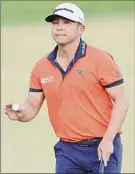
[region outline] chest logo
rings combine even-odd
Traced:
[[[41,84],[44,84],[52,82],[53,78],[54,77],[50,76],[45,78],[40,78]]]
[[[76,70],[77,74],[78,74],[83,77],[84,77],[84,73],[83,70],[79,69]]]

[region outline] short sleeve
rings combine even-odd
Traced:
[[[100,55],[102,56],[98,58],[99,61],[97,63],[97,76],[100,83],[100,84],[106,88],[111,88],[111,87],[119,85],[123,83],[124,81],[121,73],[119,68],[114,60],[114,59],[111,55],[107,53],[104,53]]]
[[[30,78],[30,87],[29,92],[42,92],[43,91],[42,86],[40,81],[39,70],[40,66],[39,68],[38,64],[36,64],[31,73]]]

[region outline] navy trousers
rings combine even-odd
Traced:
[[[64,174],[68,174],[73,173],[80,174],[99,173],[99,170],[100,162],[98,159],[98,154],[97,152],[98,144],[96,144],[89,146],[81,146],[81,145],[77,143],[65,142],[61,140],[59,140],[54,147],[55,154],[56,160],[56,174],[60,174],[58,173]],[[122,147],[121,140],[120,136],[116,136],[113,143],[114,145],[114,151],[109,160],[107,167],[105,167],[104,172],[105,173],[117,173],[117,174],[121,172],[122,158]]]

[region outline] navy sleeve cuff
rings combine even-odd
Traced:
[[[31,88],[30,87],[29,92],[43,92],[43,89],[37,89]]]
[[[119,80],[114,82],[110,84],[104,86],[105,88],[109,88],[120,85],[120,84],[124,83],[124,80],[122,79]]]

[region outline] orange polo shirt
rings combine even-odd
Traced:
[[[43,92],[46,99],[50,120],[57,137],[59,137],[65,141],[74,142],[79,141],[85,139],[96,137],[103,137],[107,129],[111,116],[113,105],[111,99],[104,88],[110,88],[119,85],[123,83],[123,79],[119,69],[114,60],[109,54],[101,50],[88,46],[84,41],[80,40],[80,43],[77,50],[74,58],[69,65],[66,72],[62,69],[60,65],[55,61],[58,47],[57,47],[49,54],[40,59],[35,66],[32,71],[30,81],[30,92]]]

